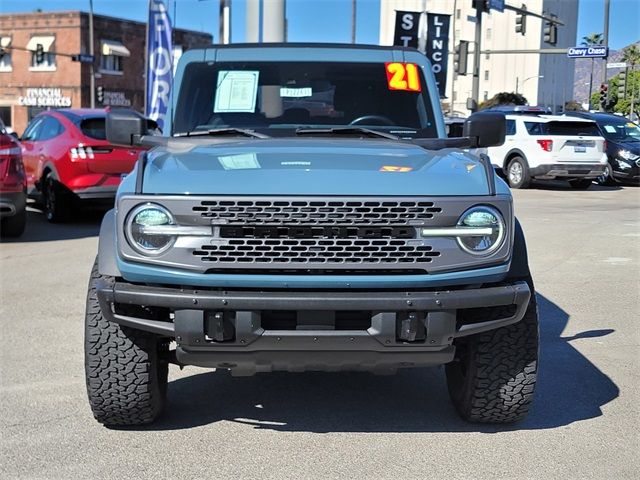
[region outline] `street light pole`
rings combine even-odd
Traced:
[[[93,0],[89,0],[89,5],[90,9],[89,14],[89,55],[94,56],[94,34],[93,11]],[[95,108],[95,57],[94,61],[90,63],[90,106],[92,109]]]

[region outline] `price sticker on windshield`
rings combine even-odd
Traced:
[[[417,65],[412,63],[389,62],[385,63],[385,67],[387,78],[387,82],[389,90],[417,92],[421,91],[420,79]]]

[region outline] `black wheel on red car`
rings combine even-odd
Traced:
[[[149,333],[125,327],[110,321],[103,314],[97,296],[96,288],[99,281],[114,282],[114,278],[100,275],[98,271],[98,263],[97,258],[91,273],[87,298],[85,324],[85,370],[88,398],[94,417],[101,423],[107,426],[121,426],[147,424],[153,422],[161,413],[164,407],[167,391],[169,340]]]
[[[532,296],[523,319],[517,323],[456,341],[456,359],[445,367],[449,394],[458,412],[465,420],[482,423],[511,423],[521,420],[526,416],[533,398],[537,378],[538,360],[538,342],[539,334],[537,306],[531,282]]]
[[[572,189],[581,190],[585,190],[591,187],[591,186],[593,182],[591,179],[577,179],[573,180],[570,180],[569,183]]]
[[[26,209],[23,209],[14,215],[10,217],[2,218],[0,225],[0,236],[5,237],[18,237],[22,235],[25,229],[26,223]]]
[[[64,187],[50,174],[45,179],[43,183],[43,199],[45,218],[52,223],[58,223],[68,220],[72,203],[69,197],[69,193],[65,191]]]

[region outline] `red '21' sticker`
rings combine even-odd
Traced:
[[[419,67],[415,64],[411,63],[390,62],[385,64],[388,88],[392,90],[419,92],[421,91],[420,78],[418,72]]]

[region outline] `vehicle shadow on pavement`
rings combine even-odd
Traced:
[[[98,236],[102,218],[105,214],[105,210],[81,210],[74,214],[72,219],[68,222],[56,224],[49,223],[42,212],[30,204],[27,211],[27,222],[25,231],[20,237],[14,238],[1,238],[0,243],[22,243],[41,242],[76,239]]]
[[[539,294],[541,326],[541,364],[536,398],[528,417],[521,423],[504,426],[470,424],[460,419],[449,401],[443,368],[401,370],[396,376],[377,376],[366,373],[281,373],[261,374],[251,377],[231,377],[227,372],[211,372],[192,375],[169,382],[168,406],[163,416],[153,425],[135,429],[154,430],[167,430],[191,428],[225,420],[251,425],[255,428],[289,432],[301,431],[310,432],[479,432],[492,433],[501,431],[555,428],[602,415],[601,407],[618,396],[619,390],[612,380],[570,344],[573,340],[595,338],[610,334],[613,330],[586,331],[572,337],[560,336],[570,318],[569,314]]]
[[[579,192],[587,194],[596,191],[601,192],[622,190],[625,186],[620,184],[616,185],[606,186],[593,183],[588,189],[580,190],[573,189],[566,181],[555,180],[535,181],[534,179],[529,189],[542,190],[563,190]]]

